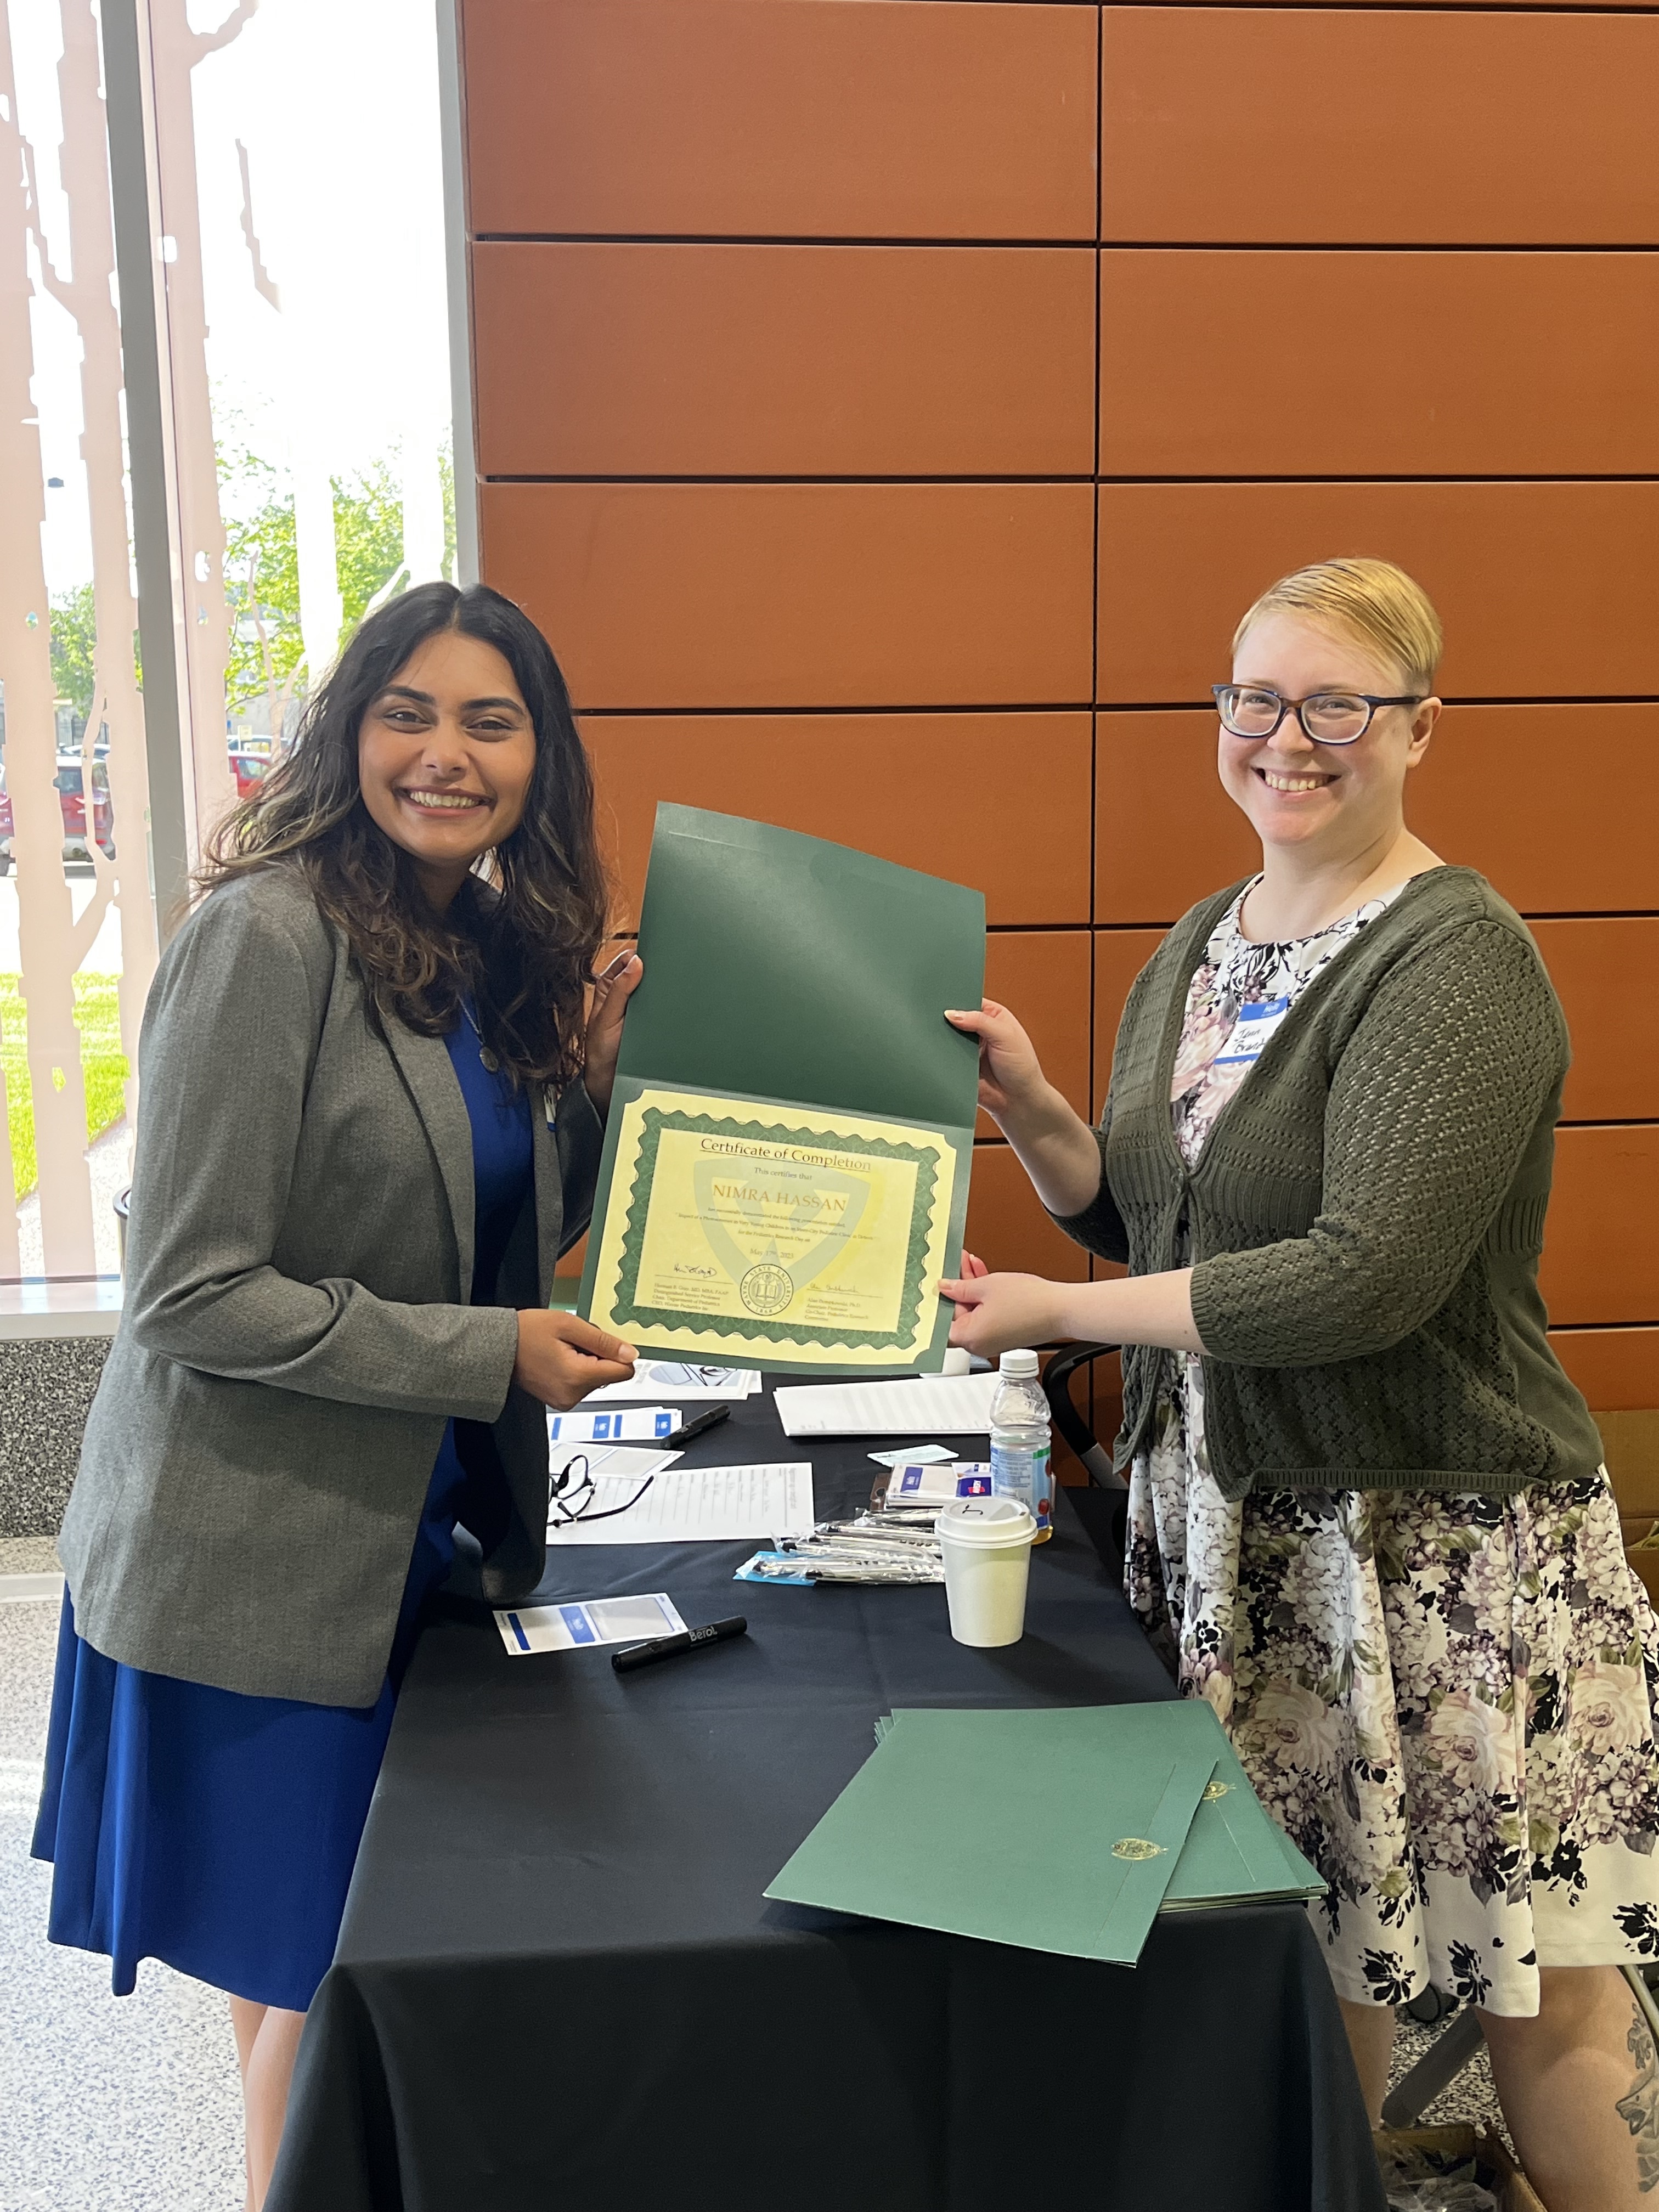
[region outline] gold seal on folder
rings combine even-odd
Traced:
[[[1145,1861],[1163,1854],[1166,1848],[1147,1839],[1130,1837],[1119,1839],[1112,1847],[1112,1855],[1118,1859],[1127,1861]]]
[[[1206,1785],[1203,1793],[1203,1802],[1215,1802],[1228,1794],[1231,1785],[1212,1778]]]

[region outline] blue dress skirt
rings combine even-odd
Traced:
[[[152,1956],[203,1982],[257,2002],[304,2012],[331,1961],[362,1833],[424,1601],[444,1582],[454,1555],[453,1529],[465,1481],[452,1422],[446,1428],[417,1531],[386,1680],[373,1708],[342,1708],[241,1694],[131,1668],[104,1656],[77,1637],[70,1601],[64,1602],[42,1796],[33,1852],[54,1865],[48,1936],[52,1942],[110,1955],[115,1994],[131,1992],[139,1960]],[[475,1285],[491,1285],[532,1177],[528,1099],[483,1066],[474,1029],[466,1022],[447,1041],[471,1118],[476,1189]]]

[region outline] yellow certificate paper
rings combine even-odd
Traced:
[[[957,1164],[951,1143],[939,1132],[837,1112],[647,1086],[624,1103],[593,1274],[589,1318],[614,1333],[694,1358],[738,1364],[760,1354],[802,1365],[908,1364],[932,1343]]]

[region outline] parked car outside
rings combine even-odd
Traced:
[[[58,754],[55,778],[64,827],[63,859],[86,862],[91,860],[85,804],[83,762],[79,753]],[[92,833],[106,858],[114,860],[116,851],[112,834],[113,818],[107,768],[105,762],[95,758],[91,766],[93,799]]]
[[[54,781],[58,793],[64,833],[62,856],[65,861],[90,861],[86,817],[83,765],[80,754],[58,754]],[[113,811],[106,766],[101,759],[93,763],[94,835],[106,857],[113,860],[116,851],[113,838]],[[13,866],[15,825],[12,802],[6,789],[4,763],[0,762],[0,877],[10,873]]]
[[[233,746],[229,757],[239,801],[246,799],[264,779],[272,765],[271,755]]]
[[[82,757],[78,751],[58,754],[55,779],[64,828],[63,857],[65,861],[88,863],[91,857],[88,843]],[[100,757],[93,762],[94,834],[106,858],[114,860],[113,812],[106,761]],[[273,763],[270,753],[237,747],[230,750],[229,757],[238,800],[245,799],[262,782]],[[13,866],[14,823],[12,804],[6,789],[4,762],[0,760],[0,878],[10,873]]]

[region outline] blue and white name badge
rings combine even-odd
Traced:
[[[1256,1060],[1288,1012],[1291,1001],[1285,994],[1267,1000],[1243,1003],[1224,1051],[1218,1054],[1213,1065],[1218,1067],[1249,1066]]]
[[[580,1408],[568,1413],[549,1413],[548,1423],[550,1439],[552,1443],[621,1444],[653,1441],[669,1436],[679,1426],[682,1416],[672,1409],[628,1407],[608,1412]]]
[[[494,1612],[501,1640],[509,1657],[583,1649],[684,1632],[686,1625],[667,1594],[657,1593]]]
[[[991,1470],[988,1463],[952,1461],[943,1463],[900,1463],[894,1470],[886,1494],[889,1504],[936,1504],[948,1502],[953,1498],[990,1496],[993,1490]]]

